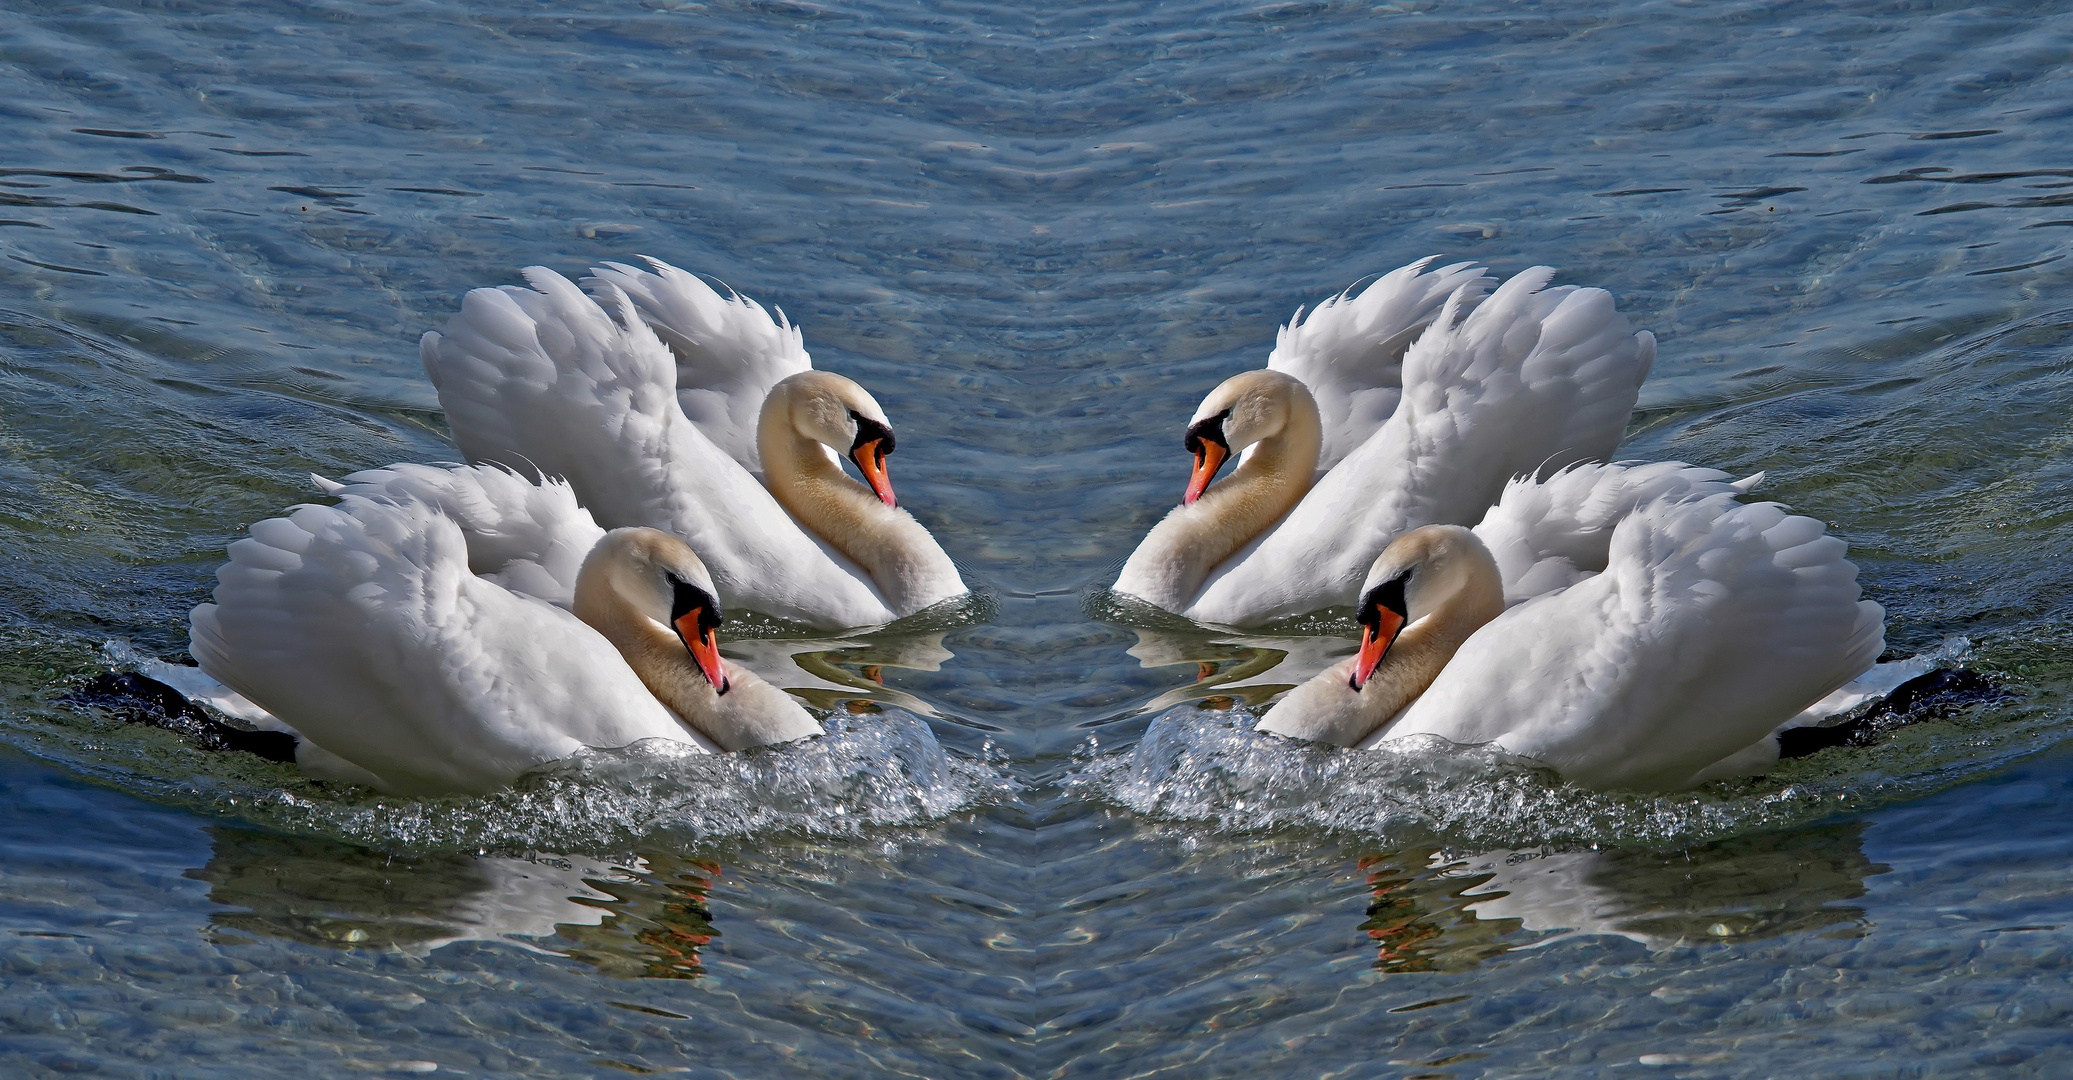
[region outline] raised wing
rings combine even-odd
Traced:
[[[1610,455],[1655,355],[1652,335],[1634,332],[1603,289],[1546,286],[1553,270],[1539,266],[1513,277],[1477,304],[1480,280],[1459,286],[1433,323],[1404,354],[1404,399],[1381,429],[1320,480],[1284,520],[1218,569],[1186,614],[1197,620],[1245,625],[1350,602],[1373,560],[1393,537],[1411,528],[1433,523],[1468,524],[1480,520],[1512,477]]]
[[[1542,479],[1522,476],[1511,481],[1474,530],[1494,556],[1504,582],[1507,602],[1512,604],[1573,583],[1606,568],[1614,527],[1640,506],[1664,499],[1675,500],[1708,495],[1746,493],[1762,480],[1762,472],[1732,483],[1727,473],[1677,462],[1578,464]]]
[[[675,361],[623,292],[606,283],[595,286],[596,300],[550,269],[532,267],[523,272],[533,287],[471,290],[444,332],[426,333],[420,351],[458,444],[470,462],[503,464],[527,475],[563,476],[582,503],[606,529],[640,524],[670,531],[688,543],[710,569],[723,603],[824,627],[862,626],[890,621],[894,613],[855,565],[804,531],[750,474],[687,420],[675,397]]]
[[[656,259],[643,257],[653,272],[613,261],[595,268],[583,284],[609,302],[609,289],[616,289],[630,299],[639,315],[669,349],[675,358],[677,398],[687,418],[720,449],[753,473],[762,473],[756,437],[762,403],[775,382],[812,367],[799,330],[778,309],[775,319],[756,301],[733,292],[723,298],[701,278]]]
[[[582,746],[616,747],[654,736],[690,742],[690,735],[648,691],[607,641],[567,612],[480,579],[468,571],[466,543],[456,523],[425,503],[358,497],[339,507],[306,506],[251,526],[250,536],[232,544],[211,603],[191,613],[191,650],[205,672],[271,712],[312,744],[380,778],[389,789],[406,793],[492,790],[540,763],[567,756]]]
[[[1464,316],[1465,293],[1450,298],[1438,321],[1405,354],[1405,402],[1371,443],[1400,476],[1401,503],[1414,518],[1402,528],[1436,522],[1461,523],[1479,519],[1513,477],[1609,456],[1619,439],[1655,353],[1652,334],[1634,332],[1603,289],[1547,286],[1552,269],[1537,266],[1510,279]]]
[[[433,507],[458,526],[466,543],[469,569],[478,576],[568,610],[572,606],[576,577],[588,553],[605,534],[565,483],[551,478],[535,483],[501,466],[398,464],[351,474],[342,483],[312,476],[320,489],[343,500],[370,499],[393,502],[415,501]]]
[[[1375,433],[1396,409],[1403,390],[1402,362],[1407,349],[1454,295],[1470,308],[1494,282],[1483,268],[1466,261],[1427,271],[1436,257],[1428,257],[1384,275],[1355,296],[1348,290],[1321,302],[1305,319],[1301,309],[1277,334],[1277,344],[1266,366],[1298,378],[1310,389],[1320,411],[1325,436],[1318,470],[1326,472]]]
[[[1883,610],[1862,600],[1844,544],[1811,518],[1790,516],[1774,504],[1741,505],[1726,493],[1690,500],[1653,502],[1616,525],[1605,572],[1513,608],[1471,636],[1422,697],[1382,734],[1389,738],[1431,733],[1459,743],[1495,742],[1511,753],[1539,759],[1585,785],[1670,788],[1688,785],[1705,767],[1749,746],[1805,708],[1869,668],[1883,649]]]

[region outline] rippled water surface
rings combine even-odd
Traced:
[[[1916,1076],[2065,1074],[2073,1068],[2073,757],[2064,750],[2073,511],[2073,12],[2054,4],[975,4],[69,4],[0,0],[0,800],[0,1074],[218,1078],[353,1074],[1034,1077]],[[712,762],[641,749],[588,755],[490,798],[410,801],[339,789],[66,701],[84,675],[184,654],[186,615],[242,527],[311,495],[306,475],[454,456],[414,346],[473,287],[639,253],[714,275],[802,323],[816,363],[866,382],[900,427],[899,491],[985,594],[968,619],[831,642],[745,636],[728,647],[835,713],[830,739]],[[1675,796],[1582,793],[1527,767],[1468,754],[1327,752],[1254,737],[1246,710],[1352,645],[1329,619],[1272,637],[1222,638],[1128,611],[1099,590],[1186,479],[1180,428],[1210,386],[1264,360],[1279,321],[1362,278],[1434,252],[1605,287],[1662,348],[1622,453],[1768,474],[1764,489],[1848,540],[1897,654],[1950,650],[2008,693],[1904,729],[1882,744]]]

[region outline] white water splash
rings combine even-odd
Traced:
[[[480,797],[404,798],[310,779],[292,765],[276,765],[242,754],[204,753],[159,730],[123,725],[104,728],[81,755],[58,743],[44,749],[80,771],[179,803],[268,825],[399,852],[622,852],[635,847],[687,850],[750,837],[855,838],[867,830],[925,825],[956,813],[1013,797],[1021,787],[986,749],[978,760],[946,752],[925,720],[900,707],[874,706],[862,715],[839,710],[824,716],[825,735],[775,747],[712,755],[661,739],[614,749],[593,749],[537,769],[506,789]],[[158,678],[185,672],[110,641],[102,651],[114,664]]]
[[[1260,834],[1289,830],[1323,831],[1388,846],[1433,843],[1469,850],[1545,846],[1558,849],[1682,847],[1741,833],[1784,828],[1917,795],[1974,776],[2036,749],[2051,733],[2047,717],[2029,717],[2022,706],[1990,724],[1975,720],[1931,722],[1903,729],[1877,746],[1782,763],[1770,776],[1719,782],[1694,790],[1663,793],[1592,791],[1564,782],[1554,771],[1490,747],[1464,747],[1435,738],[1403,739],[1360,751],[1257,734],[1252,713],[1235,704],[1228,708],[1178,706],[1156,716],[1134,748],[1110,754],[1091,747],[1064,785],[1071,794],[1117,805],[1154,820],[1207,825],[1219,832]]]

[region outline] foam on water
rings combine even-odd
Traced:
[[[261,794],[252,815],[374,846],[404,845],[414,850],[613,851],[635,846],[690,850],[722,840],[776,837],[857,838],[870,829],[924,824],[1011,794],[1014,783],[989,762],[955,758],[943,749],[925,723],[903,710],[888,709],[874,715],[826,717],[826,736],[777,747],[708,755],[676,743],[652,740],[617,749],[591,750],[552,765],[505,790],[484,797],[417,800],[313,798],[285,788]]]
[[[1717,782],[1694,790],[1659,793],[1588,790],[1561,780],[1551,769],[1490,747],[1459,746],[1435,737],[1408,738],[1363,751],[1258,734],[1251,710],[1229,699],[1173,707],[1156,716],[1134,747],[1106,753],[1091,739],[1076,770],[1064,780],[1068,789],[1160,821],[1197,823],[1225,833],[1322,831],[1385,846],[1440,844],[1467,850],[1532,847],[1564,849],[1610,847],[1661,849],[1699,844],[1754,831],[1787,828],[1920,795],[1997,768],[2048,743],[2055,737],[2055,718],[2020,702],[1905,727],[1870,749],[1837,750],[1782,763],[1767,776]]]
[[[585,752],[541,768],[507,789],[481,797],[403,798],[312,780],[291,765],[276,765],[242,753],[205,753],[166,732],[60,706],[45,713],[72,736],[46,730],[33,751],[110,784],[209,812],[396,852],[621,852],[633,847],[685,851],[743,838],[856,838],[873,829],[921,825],[1011,796],[1018,789],[989,746],[976,758],[947,752],[925,721],[904,709],[859,703],[862,714],[839,710],[822,717],[826,735],[785,745],[714,755],[662,739]]]

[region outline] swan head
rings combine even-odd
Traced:
[[[672,628],[717,694],[726,695],[730,685],[717,647],[716,630],[724,619],[709,572],[691,549],[678,538],[652,528],[630,527],[612,530],[594,547],[579,574],[578,591],[590,595],[585,579],[601,583],[642,615]]]
[[[1427,525],[1402,534],[1389,544],[1373,563],[1358,598],[1356,617],[1364,632],[1348,684],[1357,692],[1370,678],[1405,627],[1430,614],[1451,599],[1498,579],[1497,567],[1487,548],[1469,529],[1454,525]]]
[[[1191,505],[1201,497],[1226,461],[1254,445],[1288,429],[1295,410],[1307,405],[1314,414],[1316,407],[1308,389],[1296,378],[1271,369],[1258,369],[1239,374],[1225,381],[1207,396],[1190,421],[1184,441],[1185,448],[1194,456],[1194,467],[1182,504]]]
[[[766,403],[766,415],[773,407],[785,410],[781,417],[766,417],[764,422],[778,418],[799,435],[828,447],[832,454],[850,459],[878,497],[889,508],[897,505],[884,460],[895,448],[895,438],[890,424],[878,403],[856,382],[828,371],[810,370],[790,376],[774,385]]]

